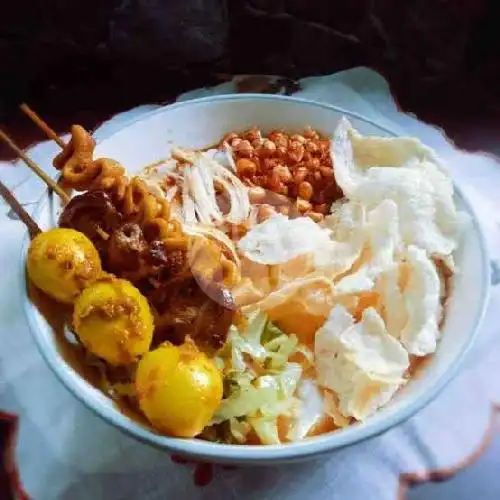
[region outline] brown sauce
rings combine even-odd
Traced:
[[[88,365],[84,349],[78,345],[72,345],[66,337],[65,330],[65,325],[71,320],[72,308],[63,304],[57,302],[37,288],[30,282],[27,283],[28,295],[31,301],[50,326],[54,335],[55,342],[58,352],[66,363],[83,378],[95,387],[100,389],[100,378],[97,369]]]
[[[156,432],[148,423],[146,419],[139,412],[127,398],[112,398],[106,391],[103,381],[102,374],[97,367],[89,363],[88,355],[83,347],[76,343],[74,345],[67,337],[65,331],[65,326],[71,321],[72,307],[57,302],[38,289],[29,281],[27,284],[29,298],[33,304],[51,327],[53,333],[57,351],[66,364],[91,385],[102,392],[111,399],[119,411],[139,424],[155,432]]]

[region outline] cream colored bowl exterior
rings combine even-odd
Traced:
[[[294,461],[317,456],[345,446],[353,445],[383,432],[407,419],[431,401],[453,376],[475,337],[485,309],[489,287],[489,262],[483,237],[473,210],[457,189],[457,205],[471,215],[472,223],[457,254],[456,259],[460,271],[454,279],[453,289],[441,342],[437,352],[421,376],[409,384],[394,401],[365,423],[355,425],[345,430],[280,446],[240,446],[216,444],[197,440],[182,440],[159,435],[133,421],[118,410],[111,400],[79,376],[63,359],[58,352],[52,330],[25,293],[22,298],[32,334],[45,360],[67,388],[97,414],[123,431],[147,443],[165,450],[207,461],[237,464],[266,464]],[[332,106],[291,98],[263,95],[230,95],[213,97],[171,105],[149,113],[109,136],[97,136],[96,157],[109,157],[118,160],[132,173],[157,160],[168,156],[172,144],[194,148],[204,147],[214,144],[228,131],[245,129],[255,124],[264,130],[279,128],[300,131],[307,125],[331,135],[341,115],[346,115],[361,133],[391,136],[391,132],[361,117]],[[39,208],[36,219],[44,229],[54,225],[53,200],[46,199]],[[26,280],[24,263],[28,243],[26,239],[21,255],[19,280]]]

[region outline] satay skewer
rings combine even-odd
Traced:
[[[0,194],[13,211],[26,226],[30,235],[31,240],[40,233],[42,232],[40,228],[32,218],[21,205],[9,189],[0,181]]]
[[[55,181],[47,174],[30,158],[26,155],[22,149],[18,147],[14,141],[0,128],[0,137],[23,161],[50,189],[55,191],[64,203],[68,203],[70,199],[68,195],[56,181]]]
[[[22,112],[28,116],[32,122],[46,134],[48,138],[54,141],[60,148],[64,150],[67,145],[63,140],[50,125],[46,122],[33,110],[25,103],[22,103],[19,107]],[[59,182],[62,178],[61,174],[56,182],[59,186]]]
[[[34,111],[25,103],[22,103],[20,106],[21,111],[25,113],[48,137],[54,141],[63,149],[65,148],[66,144],[50,126]]]

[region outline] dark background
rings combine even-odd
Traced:
[[[16,109],[20,101],[26,101],[62,131],[73,121],[91,127],[112,114],[142,103],[171,101],[182,90],[219,83],[235,74],[272,74],[297,79],[303,76],[326,74],[358,65],[371,66],[384,74],[401,106],[416,113],[421,119],[439,124],[463,147],[495,150],[500,124],[500,2],[496,0],[89,0],[82,2],[63,0],[4,0],[0,23],[0,120],[19,141],[30,142],[31,136],[27,122]],[[248,89],[270,91],[264,88]]]

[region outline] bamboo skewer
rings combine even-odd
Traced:
[[[10,136],[0,128],[0,137],[22,160],[49,188],[56,192],[64,203],[69,202],[70,198],[60,185],[48,175],[30,158],[16,144]],[[0,181],[0,194],[12,210],[27,227],[31,239],[43,231],[41,229],[19,202],[10,190]],[[26,104],[22,103],[20,106],[21,111],[25,113],[50,139],[54,141],[63,149],[67,146],[65,143],[49,125],[41,118]]]
[[[35,174],[45,182],[47,186],[54,190],[59,196],[64,203],[68,203],[70,199],[67,193],[62,189],[60,185],[56,182],[48,175],[32,160],[28,157],[2,129],[0,129],[0,137],[23,161]]]
[[[30,235],[30,238],[33,239],[37,235],[42,232],[40,228],[36,223],[21,205],[15,197],[5,185],[0,181],[0,194],[18,217],[26,226]]]
[[[22,103],[20,106],[21,111],[25,113],[49,138],[53,140],[63,149],[64,149],[66,145],[64,142],[50,126],[35,112],[26,104]]]
[[[64,150],[66,146],[66,143],[62,139],[40,116],[25,103],[20,104],[20,110],[28,116],[34,124],[44,132],[47,136],[50,139],[60,146],[60,148]],[[58,184],[62,176],[60,176],[57,181]]]

